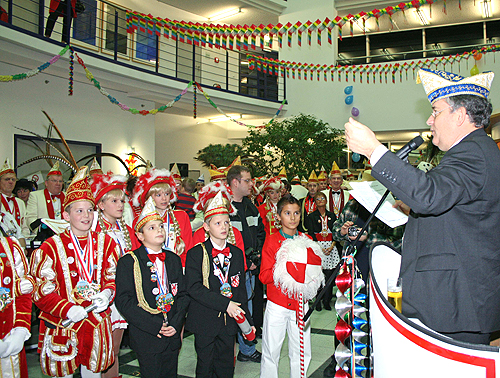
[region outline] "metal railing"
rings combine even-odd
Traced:
[[[77,50],[125,66],[171,79],[186,82],[195,81],[206,87],[271,101],[281,102],[285,97],[285,78],[249,69],[245,51],[236,51],[203,47],[192,45],[154,34],[139,31],[128,33],[126,27],[126,8],[104,0],[82,0],[86,10],[82,13],[78,13],[73,19],[71,7],[59,7],[60,12],[50,36],[47,30],[47,20],[53,12],[49,12],[48,0],[8,0],[8,23],[0,22],[0,27],[9,27],[39,38],[49,39],[55,43],[70,43]],[[252,50],[251,54],[277,58],[277,53],[266,53]],[[70,3],[70,0],[65,0],[62,4]]]

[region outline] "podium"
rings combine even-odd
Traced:
[[[454,340],[430,329],[416,319],[409,319],[397,311],[387,300],[387,278],[394,278],[399,276],[401,255],[386,243],[376,243],[370,250],[370,315],[372,334],[372,343],[373,369],[375,378],[411,378],[432,377],[475,378],[491,378],[500,377],[500,355],[499,348],[486,345],[472,344]],[[403,298],[405,290],[403,281]]]

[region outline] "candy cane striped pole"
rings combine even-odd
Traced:
[[[300,371],[301,375],[300,376],[301,378],[305,377],[304,358],[304,337],[303,333],[304,327],[304,306],[303,295],[301,292],[299,295],[299,303],[298,320],[299,332],[300,354]]]

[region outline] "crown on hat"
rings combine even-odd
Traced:
[[[334,161],[332,165],[331,172],[330,170],[330,175],[339,174],[341,174],[340,169],[336,162]]]
[[[226,168],[224,168],[224,169],[226,173],[227,176],[227,171],[229,171],[229,169],[236,165],[242,165],[241,158],[239,155],[238,157],[234,159],[232,163]]]
[[[229,215],[229,213],[225,203],[224,202],[222,192],[219,191],[209,204],[204,214],[204,219],[207,220],[207,219],[216,215],[221,215],[225,214]]]
[[[308,182],[318,183],[316,182],[318,182],[318,178],[314,170],[313,170],[310,175],[309,178]]]
[[[80,201],[88,201],[95,206],[95,200],[93,195],[91,189],[88,179],[87,171],[88,167],[83,165],[78,171],[69,185],[65,196],[63,205],[63,209],[65,209],[70,205],[75,202]]]
[[[223,197],[227,200],[230,205],[231,209],[229,213],[231,215],[237,215],[237,210],[232,204],[233,197],[233,193],[231,189],[227,184],[220,181],[212,181],[206,185],[201,189],[199,193],[198,198],[193,207],[194,211],[197,212],[203,211],[208,201],[209,200],[217,195],[217,193],[221,192]]]
[[[181,180],[182,177],[181,176],[179,169],[176,162],[174,164],[171,170],[171,176],[172,176],[174,180]]]
[[[263,185],[259,188],[260,192],[265,192],[268,190],[280,190],[282,189],[284,185],[280,179],[279,177],[271,177],[263,183]]]
[[[286,170],[284,166],[280,171],[277,177],[281,179],[283,179],[287,180]]]
[[[94,174],[104,174],[96,158],[94,156],[92,163],[90,167],[89,173],[90,177],[93,177]]]
[[[494,72],[489,72],[483,73],[466,78],[456,74],[438,70],[433,70],[425,68],[421,68],[418,72],[417,77],[417,84],[422,83],[429,101],[432,104],[440,99],[460,95],[469,95],[478,96],[487,99],[494,76]]]
[[[227,171],[225,171],[216,167],[212,164],[211,163],[211,167],[209,170],[211,181],[221,180],[226,179]]]
[[[0,171],[0,176],[1,176],[8,173],[14,173],[15,175],[15,172],[10,164],[9,160],[10,159],[6,158],[4,163]]]
[[[60,166],[58,161],[55,162],[55,163],[49,171],[47,175],[47,177],[53,175],[62,175],[62,172],[60,170]]]
[[[293,177],[291,182],[292,184],[295,183],[300,183],[300,177],[297,175]]]
[[[152,186],[156,184],[163,183],[168,184],[172,191],[172,195],[170,201],[171,204],[177,200],[177,191],[175,182],[172,176],[170,171],[165,169],[161,169],[151,168],[138,178],[136,185],[135,185],[132,197],[133,205],[137,207],[141,207],[145,205],[147,195]]]
[[[320,182],[324,182],[328,179],[327,178],[324,171],[321,171],[319,175],[318,176],[318,181]]]
[[[307,180],[303,175],[301,179],[301,184],[306,185],[308,181]]]
[[[124,190],[126,185],[127,177],[120,175],[115,175],[110,171],[106,174],[94,174],[91,186],[91,190],[95,198],[96,205],[104,195],[112,190],[117,189]]]
[[[201,174],[197,180],[195,181],[198,183],[203,183],[205,182],[204,175],[205,174]]]
[[[156,210],[155,202],[152,197],[149,197],[144,206],[140,214],[134,219],[133,224],[133,229],[138,232],[147,222],[155,220],[159,220],[163,222],[162,218]]]

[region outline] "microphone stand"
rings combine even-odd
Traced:
[[[386,199],[390,192],[388,188],[373,211],[369,216],[367,220],[354,241],[350,240],[350,244],[346,250],[346,255],[350,255],[353,251],[355,246],[360,239],[363,234],[367,229],[371,221]],[[311,315],[314,310],[316,306],[321,300],[336,278],[340,269],[342,260],[340,261],[332,274],[322,290],[317,296],[315,301],[313,305],[309,309],[304,318],[305,323]]]

